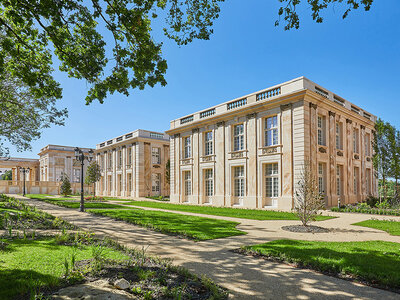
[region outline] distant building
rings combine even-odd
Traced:
[[[224,206],[233,207],[292,209],[296,187],[300,179],[303,166],[308,162],[319,186],[320,192],[325,195],[326,206],[337,206],[339,199],[341,204],[352,203],[363,200],[369,195],[377,195],[377,183],[374,173],[372,161],[372,139],[376,117],[362,109],[304,77],[295,79],[171,121],[170,128],[167,132],[171,137],[170,149],[171,165],[171,202]]]
[[[81,174],[81,163],[75,159],[74,151],[75,147],[55,145],[48,145],[41,149],[39,154],[40,172],[40,181],[46,181],[57,182],[61,180],[62,174],[66,174],[71,182],[80,182]],[[84,174],[86,174],[86,170],[89,163],[85,159],[84,166]],[[86,154],[84,155],[88,155],[90,148],[80,148]]]
[[[22,167],[27,168],[31,171],[25,173],[25,181],[39,181],[39,160],[35,159],[21,158],[10,157],[8,158],[0,158],[0,175],[3,175],[6,171],[11,170],[12,172],[12,180],[15,181],[23,180],[23,173],[18,170]]]
[[[96,184],[96,191],[97,195],[110,196],[135,197],[169,195],[169,184],[166,178],[166,165],[169,158],[169,136],[163,133],[141,130],[139,129],[134,131],[106,141],[97,145],[95,150],[97,162],[100,166],[102,175],[100,182]]]

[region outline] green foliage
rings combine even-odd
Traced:
[[[348,206],[339,208],[337,207],[333,207],[332,206],[331,211],[336,212],[343,212],[362,213],[368,214],[387,215],[400,216],[400,209],[385,209],[371,208],[368,206],[363,207],[350,205]]]
[[[165,179],[167,184],[170,184],[170,159],[168,159],[166,163],[165,172]]]
[[[101,174],[100,167],[96,161],[94,161],[90,163],[86,171],[85,182],[85,184],[89,184],[87,185],[93,184],[99,181],[101,177]]]
[[[266,210],[232,208],[224,207],[216,207],[208,206],[192,205],[176,204],[159,202],[147,201],[134,201],[124,204],[130,204],[134,206],[154,208],[195,213],[209,215],[222,216],[238,218],[258,220],[298,220],[297,216],[293,213],[289,212]],[[316,219],[317,221],[321,221],[334,218],[329,216],[317,216]]]
[[[166,36],[174,40],[181,46],[197,39],[208,40],[212,32],[213,21],[219,16],[221,0],[148,0],[144,1],[128,0],[97,0],[85,1],[71,0],[59,1],[55,0],[41,1],[20,0],[20,1],[0,1],[0,26],[6,37],[0,45],[2,58],[1,65],[3,73],[10,72],[32,87],[35,92],[41,95],[51,92],[55,98],[61,98],[61,90],[52,75],[52,53],[60,62],[59,69],[74,78],[86,80],[90,88],[85,102],[89,103],[96,99],[102,102],[108,94],[116,92],[129,95],[129,88],[144,89],[147,84],[152,87],[159,83],[164,86],[166,82],[164,75],[168,65],[162,57],[162,44],[154,40],[152,23],[160,14],[166,17],[163,30]],[[113,45],[106,45],[104,36],[113,36]],[[7,56],[11,57],[7,62],[3,59]]]
[[[61,179],[61,183],[62,182],[60,189],[60,193],[65,196],[72,194],[71,185],[68,177],[64,172]]]
[[[271,258],[271,257],[287,262],[324,272],[334,273],[340,275],[347,275],[353,278],[372,283],[396,288],[400,287],[400,273],[398,272],[400,265],[399,244],[394,242],[376,241],[352,242],[328,242],[312,241],[290,240],[277,240],[272,242],[251,246],[242,247],[246,251],[251,251]]]
[[[147,227],[153,230],[159,231],[163,233],[169,233],[197,240],[206,240],[226,237],[246,234],[246,233],[235,228],[240,223],[230,221],[220,220],[201,217],[184,215],[166,212],[137,209],[108,209],[106,210],[91,210],[88,212],[98,215],[110,217],[114,219],[121,220],[134,224]]]
[[[6,170],[4,174],[0,176],[0,180],[12,180],[12,170]]]
[[[372,219],[352,224],[353,225],[361,226],[365,227],[372,228],[385,231],[389,233],[390,235],[394,235],[399,236],[400,234],[400,222],[396,221],[388,220],[378,220]]]
[[[298,13],[299,9],[298,8],[302,3],[306,3],[306,4],[311,11],[313,20],[318,23],[323,23],[323,17],[320,13],[330,6],[335,6],[336,10],[339,6],[339,4],[343,4],[345,7],[342,16],[343,19],[345,19],[351,11],[363,7],[365,11],[369,11],[374,0],[277,0],[280,2],[284,4],[284,5],[280,7],[278,13],[279,17],[283,16],[286,26],[285,24],[284,30],[289,30],[293,28],[298,29],[300,26],[300,19]],[[280,24],[280,20],[275,21],[275,26],[278,26]]]

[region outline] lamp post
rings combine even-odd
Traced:
[[[25,186],[26,174],[29,174],[30,170],[29,166],[28,168],[23,167],[19,167],[19,171],[23,174],[23,196],[25,196],[25,192],[26,192]]]
[[[76,160],[81,162],[81,179],[80,177],[81,185],[81,198],[79,211],[84,212],[84,189],[83,172],[84,162],[86,158],[90,163],[92,161],[94,152],[93,151],[92,149],[89,150],[88,155],[89,156],[85,156],[83,151],[78,147],[76,147],[75,150],[75,156]]]

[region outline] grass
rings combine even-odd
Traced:
[[[39,195],[33,194],[29,194],[31,195],[27,195],[27,197],[45,202],[63,207],[72,208],[79,208],[80,206],[80,199],[70,198],[52,198],[44,195],[38,194]],[[124,208],[120,205],[101,202],[97,202],[85,201],[85,208],[92,209],[101,209],[108,208],[106,209],[115,208]]]
[[[399,236],[400,234],[400,222],[396,221],[386,220],[374,220],[370,219],[372,220],[368,220],[352,224],[353,225],[359,226],[372,228],[388,232],[390,235],[394,235]]]
[[[166,212],[137,209],[128,209],[116,210],[90,210],[91,213],[104,216],[110,217],[114,219],[121,220],[134,224],[150,228],[163,233],[168,233],[190,238],[197,240],[207,240],[226,237],[246,234],[246,233],[235,228],[239,223],[237,222],[207,218],[203,217],[191,216]]]
[[[277,240],[272,242],[256,245],[243,247],[242,250],[254,252],[258,254],[296,264],[320,271],[330,273],[334,275],[349,275],[356,279],[366,281],[384,287],[400,288],[400,244],[392,242],[378,241],[352,242],[326,242],[312,241],[290,240]]]
[[[196,213],[210,215],[230,217],[247,219],[260,220],[298,220],[295,214],[290,212],[275,211],[250,209],[245,209],[222,207],[203,206],[195,205],[191,205],[177,204],[157,202],[147,201],[132,201],[126,204],[143,207],[154,208],[186,212]],[[329,216],[318,216],[316,221],[321,221],[329,219],[336,218]]]
[[[0,251],[0,299],[13,299],[33,291],[37,293],[40,287],[55,287],[59,285],[61,278],[65,271],[64,262],[66,258],[70,262],[73,251],[73,246],[58,245],[53,238],[36,240],[0,240],[9,243],[5,251]],[[92,258],[93,246],[82,246],[76,250],[76,261]],[[105,258],[123,260],[129,258],[125,255],[112,249],[107,248],[104,254]]]

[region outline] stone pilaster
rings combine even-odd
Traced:
[[[329,114],[329,133],[328,150],[329,158],[328,175],[330,187],[330,192],[328,206],[337,206],[338,197],[337,193],[336,182],[336,124],[335,113],[330,111]]]
[[[214,178],[215,186],[215,194],[213,204],[219,206],[230,206],[230,204],[226,203],[225,198],[226,191],[225,186],[225,169],[226,159],[225,154],[226,156],[225,141],[225,126],[224,122],[219,122],[216,124],[215,135],[215,140],[214,138],[215,144],[215,157],[216,161]]]
[[[292,116],[292,105],[286,105],[281,107],[281,137],[282,151],[281,184],[281,199],[285,202],[292,204],[293,194],[293,183],[292,179],[293,173],[293,157],[292,159],[293,151],[293,138],[292,134],[293,132],[292,123],[293,125]]]
[[[256,120],[257,122],[256,114],[255,113],[247,115],[246,137],[247,147],[247,158],[248,156],[247,165],[247,178],[246,182],[247,186],[247,196],[243,205],[246,207],[255,208],[258,206],[257,199],[257,180],[258,176],[257,163],[257,127]]]

